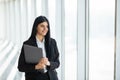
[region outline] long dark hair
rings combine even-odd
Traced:
[[[50,27],[48,19],[44,16],[38,16],[35,20],[33,26],[31,35],[29,39],[34,39],[36,36],[37,32],[37,28],[38,24],[42,23],[43,22],[47,22],[48,24],[48,31],[46,35],[45,36],[45,44],[47,47],[50,43]]]

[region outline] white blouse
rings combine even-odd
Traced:
[[[38,48],[42,48],[43,53],[43,57],[46,57],[45,44],[45,40],[44,38],[42,42],[40,41],[39,40],[36,36],[36,40]],[[46,67],[44,70],[44,73],[48,72],[47,71]]]

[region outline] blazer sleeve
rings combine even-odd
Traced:
[[[18,62],[18,70],[21,72],[36,72],[35,68],[35,64],[29,64],[25,62],[24,52],[23,45],[21,51]]]
[[[59,67],[60,63],[59,58],[59,53],[56,41],[54,40],[53,39],[54,49],[54,54],[55,56],[53,61],[50,61],[50,66],[48,66],[49,71],[50,70],[53,70]]]

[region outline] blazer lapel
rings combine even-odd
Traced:
[[[36,40],[37,39],[34,38],[30,39],[30,44],[33,46],[38,47],[36,41]]]
[[[50,52],[50,46],[46,45],[48,46],[45,45],[46,52],[46,56],[50,61],[51,56],[50,54],[51,50]]]

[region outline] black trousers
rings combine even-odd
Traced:
[[[31,73],[27,73],[27,75],[25,76],[25,80],[50,80],[49,75],[48,75],[48,72],[47,73],[41,73],[40,72],[36,74],[36,73],[31,74]],[[30,75],[29,75],[30,74]]]
[[[39,76],[38,75],[37,80],[50,80],[48,73],[49,72],[45,73],[40,73],[41,76]]]

